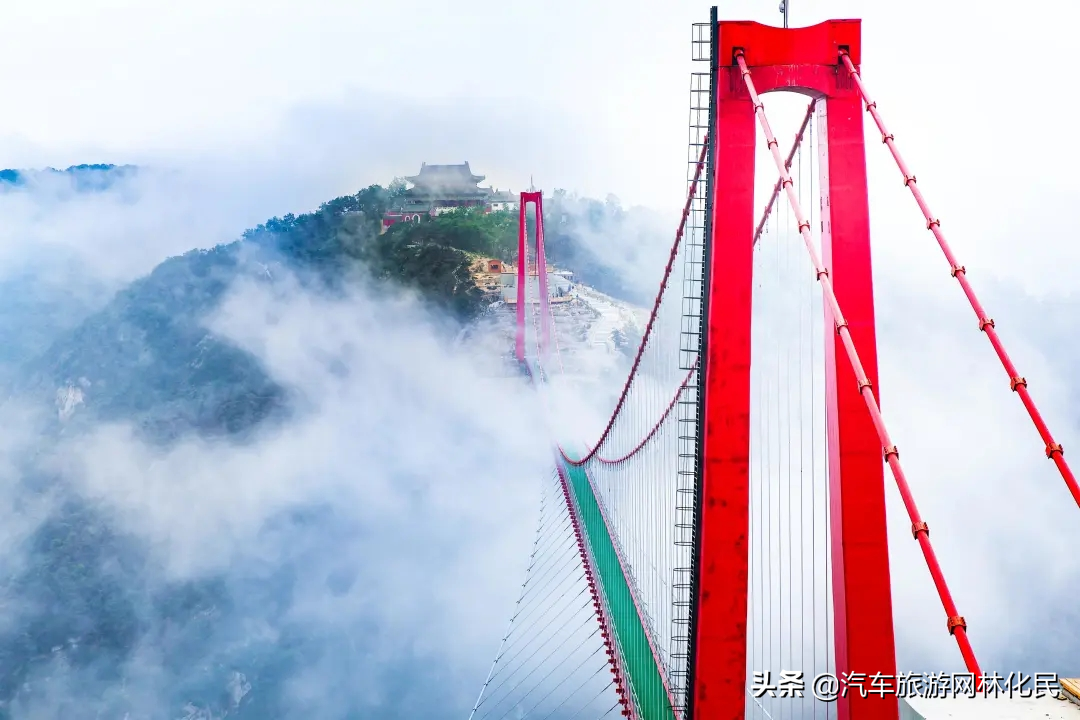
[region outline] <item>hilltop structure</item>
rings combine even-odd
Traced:
[[[447,165],[434,165],[423,163],[419,173],[405,178],[412,186],[406,190],[404,199],[399,206],[391,209],[383,216],[382,231],[399,222],[420,222],[443,213],[461,208],[478,207],[487,212],[517,209],[519,199],[513,193],[477,185],[486,178],[482,175],[474,175],[467,161],[461,164]]]
[[[475,282],[480,289],[509,305],[516,305],[517,270],[515,266],[494,258],[481,257],[474,260],[471,270]],[[573,292],[576,286],[573,272],[548,268],[548,299],[552,303],[562,303],[571,301],[575,296]],[[526,267],[527,283],[526,302],[530,304],[539,304],[539,291],[538,268],[533,262]]]
[[[575,296],[574,291],[576,284],[572,272],[548,267],[547,274],[548,299],[550,303],[561,303],[571,301]],[[501,300],[509,305],[517,305],[517,269],[513,265],[505,264],[499,277],[502,295]],[[526,269],[526,304],[538,304],[540,300],[540,289],[538,268],[531,262]]]

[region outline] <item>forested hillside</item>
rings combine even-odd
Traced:
[[[424,223],[398,225],[379,235],[380,218],[401,188],[375,185],[328,202],[313,212],[270,219],[232,243],[168,259],[80,321],[43,316],[76,312],[72,305],[27,304],[20,312],[30,318],[7,322],[6,362],[15,363],[4,396],[47,409],[52,419],[41,431],[42,449],[109,421],[131,424],[148,443],[163,447],[196,435],[234,443],[291,416],[294,400],[253,355],[211,332],[204,323],[238,280],[273,284],[288,276],[320,294],[343,294],[362,277],[388,292],[415,291],[453,329],[477,316],[486,302],[469,273],[475,253],[514,260],[517,238],[517,214],[460,211]],[[329,650],[331,639],[311,636],[285,613],[304,567],[317,561],[303,554],[334,545],[335,520],[316,511],[288,512],[278,522],[289,537],[309,537],[310,550],[292,549],[280,567],[179,581],[161,580],[147,549],[115,528],[105,513],[67,486],[63,473],[28,462],[20,483],[58,499],[57,509],[24,541],[24,563],[0,568],[0,700],[0,720],[54,681],[58,661],[87,693],[104,693],[100,707],[120,713],[109,717],[151,718],[143,714],[124,715],[140,701],[123,691],[150,632],[165,653],[161,693],[170,706],[154,718],[294,718],[283,709],[287,682]],[[619,279],[606,272],[588,242],[612,224],[612,206],[557,194],[548,205],[547,240],[552,262],[577,272],[585,282],[620,295]],[[413,665],[399,671],[390,663],[379,674],[387,688],[426,669]],[[420,716],[434,707],[427,705],[412,716],[406,707],[384,708],[386,718]],[[21,293],[33,280],[23,277],[5,287]],[[257,621],[273,632],[255,633],[242,624]],[[361,707],[359,699],[343,699],[348,707]]]
[[[444,217],[431,224],[432,233],[421,237],[402,228],[378,235],[382,211],[392,199],[391,191],[374,185],[354,195],[338,198],[307,214],[272,219],[246,233],[236,242],[207,250],[196,250],[164,261],[147,276],[130,284],[101,309],[70,330],[63,331],[39,356],[27,359],[9,391],[30,394],[49,404],[58,389],[70,384],[83,400],[73,419],[76,423],[110,420],[132,420],[153,436],[166,440],[192,430],[213,434],[237,434],[286,407],[284,395],[249,355],[209,333],[202,323],[238,277],[267,283],[286,272],[329,291],[342,290],[359,274],[368,274],[378,282],[416,290],[432,307],[442,309],[456,322],[465,322],[480,310],[481,294],[472,281],[466,252],[478,249],[487,228],[510,222],[507,218]]]

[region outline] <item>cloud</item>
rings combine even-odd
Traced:
[[[179,147],[150,145],[121,157],[99,158],[107,162],[131,162],[142,167],[139,173],[98,194],[73,194],[68,177],[44,177],[25,191],[0,194],[0,210],[10,220],[0,233],[0,273],[17,261],[64,248],[85,264],[84,272],[111,279],[128,280],[145,273],[166,257],[236,239],[242,231],[274,215],[308,212],[326,200],[418,171],[421,163],[471,162],[474,172],[487,176],[485,183],[505,189],[520,189],[528,177],[525,167],[541,175],[575,177],[596,159],[583,142],[574,138],[571,118],[559,114],[539,120],[529,104],[506,106],[490,99],[417,101],[388,92],[357,90],[331,100],[310,100],[268,115],[266,125],[243,134],[189,141]],[[29,166],[65,165],[89,160],[80,153],[59,160],[41,153],[24,159]]]
[[[21,718],[96,696],[110,708],[125,703],[148,712],[187,687],[197,705],[235,669],[256,685],[255,696],[278,697],[285,717],[312,712],[326,717],[364,708],[393,716],[401,705],[466,708],[492,654],[512,597],[532,539],[540,483],[551,464],[532,393],[520,379],[483,375],[470,348],[448,345],[436,319],[414,298],[359,285],[348,297],[332,299],[304,291],[289,278],[271,287],[239,283],[208,324],[219,335],[252,352],[298,399],[296,419],[246,445],[188,439],[168,449],[147,446],[123,425],[101,426],[54,449],[45,465],[68,489],[68,500],[82,503],[94,517],[86,520],[140,558],[133,567],[115,569],[116,558],[100,558],[100,572],[113,575],[142,625],[130,655],[119,654],[124,691],[74,659],[75,649],[63,649],[40,679],[39,695],[20,698]],[[178,598],[216,588],[209,621],[193,609],[177,613],[151,612],[166,596]],[[5,506],[29,497],[5,471]],[[435,673],[436,684],[403,687],[405,674]],[[24,546],[5,522],[6,558]],[[296,637],[307,660],[292,664],[286,637]],[[211,658],[224,669],[191,686]],[[389,687],[401,688],[409,697],[390,697]]]
[[[238,223],[223,220],[223,208],[212,203],[206,189],[193,187],[193,178],[148,167],[132,177],[125,177],[103,192],[75,192],[72,179],[64,176],[46,176],[36,179],[27,188],[0,193],[0,209],[10,220],[5,226],[0,244],[0,268],[10,271],[27,263],[47,266],[49,257],[77,263],[82,274],[114,285],[146,273],[165,257],[182,253],[194,246],[205,247],[236,238]]]
[[[1080,568],[1067,549],[1080,539],[1074,505],[1008,379],[933,239],[910,198],[884,190],[875,169],[897,172],[879,161],[892,161],[868,142],[881,407],[923,519],[928,522],[937,555],[984,670],[1075,673],[1075,633],[1040,634],[1034,618],[1065,617],[1063,629],[1076,621],[1068,600],[1078,592],[1075,577]],[[1028,378],[1033,396],[1058,440],[1067,445],[1080,428],[1072,405],[1076,390],[1070,363],[1077,353],[1064,328],[1046,323],[1045,316],[1064,317],[1077,302],[1053,277],[1043,287],[1029,287],[1015,267],[997,262],[998,250],[1014,241],[1009,228],[969,219],[955,187],[942,206],[939,194],[930,197],[933,207],[953,207],[954,246],[1021,373]],[[961,671],[963,666],[953,639],[945,629],[945,615],[889,471],[885,475],[898,663],[901,669]],[[778,281],[793,289],[812,282],[812,275],[791,219],[788,231],[765,235],[760,280],[775,295]],[[770,303],[777,315],[768,320],[776,347],[756,345],[755,358],[785,367],[784,350],[802,352],[782,330],[792,321],[792,299]],[[979,231],[980,255],[970,247],[974,231]],[[773,163],[759,154],[759,175]],[[771,383],[786,393],[782,372]],[[809,179],[795,180],[806,198]]]
[[[239,285],[210,323],[214,331],[257,355],[274,378],[290,389],[301,411],[294,421],[246,446],[188,439],[166,451],[143,444],[129,426],[109,425],[67,440],[42,457],[34,440],[5,452],[3,569],[13,577],[46,558],[36,543],[54,540],[87,549],[103,534],[111,539],[88,557],[61,556],[60,562],[88,568],[85,581],[119,603],[107,612],[70,597],[71,586],[5,592],[4,603],[14,623],[58,613],[60,630],[73,636],[118,619],[139,624],[127,648],[90,657],[58,635],[52,661],[27,678],[35,689],[12,705],[16,717],[46,716],[76,706],[153,713],[182,701],[212,705],[236,669],[253,688],[251,698],[291,714],[332,716],[357,707],[385,706],[397,711],[467,706],[489,663],[515,592],[533,530],[536,491],[551,459],[529,395],[515,380],[485,376],[483,351],[449,347],[439,319],[426,314],[415,298],[389,297],[362,286],[346,299],[319,298],[284,280],[272,288]],[[270,215],[305,211],[336,195],[416,169],[422,160],[467,159],[496,183],[501,168],[512,167],[521,123],[490,108],[434,107],[361,98],[294,111],[263,147],[195,147],[183,157],[145,153],[138,175],[104,192],[77,196],[58,178],[0,198],[6,218],[0,272],[10,275],[33,265],[33,282],[67,286],[79,275],[104,282],[91,305],[172,254],[229,241]],[[28,473],[50,488],[34,513]],[[438,121],[446,136],[418,143]],[[200,662],[232,668],[202,676]],[[35,654],[7,636],[10,651]],[[430,682],[406,686],[404,677],[429,677]],[[415,163],[401,160],[404,148],[415,148]]]
[[[603,202],[571,195],[550,203],[545,209],[551,228],[544,231],[552,235],[565,234],[574,239],[570,251],[553,247],[550,254],[557,264],[564,257],[580,268],[578,272],[580,282],[593,284],[647,309],[651,308],[678,226],[678,218],[641,206],[623,208],[618,198],[610,194]]]
[[[1077,596],[1080,565],[1068,550],[1080,537],[1074,517],[1077,510],[1018,398],[1009,390],[1008,379],[957,288],[949,303],[888,283],[881,283],[880,324],[882,404],[903,457],[919,507],[933,531],[931,536],[956,600],[984,666],[1006,673],[1014,670],[1075,673],[1076,635],[1066,630],[1076,618],[1067,598]],[[958,657],[944,628],[944,615],[896,497],[890,489],[890,538],[894,567],[894,593],[901,660],[925,666],[958,665]],[[1077,435],[1078,423],[1071,401],[1076,391],[1071,372],[1052,359],[1067,349],[1048,334],[1014,332],[1015,325],[998,322],[1005,342],[1029,383],[1043,416],[1061,443]],[[1047,302],[987,283],[982,294],[986,306],[1000,310],[1007,300],[1014,316],[1038,317]],[[1061,633],[1041,634],[1036,618],[1065,615]]]
[[[160,588],[200,588],[219,575],[237,606],[201,611],[223,613],[210,638],[228,654],[247,641],[253,655],[293,640],[280,627],[302,628],[318,650],[302,657],[308,671],[283,684],[292,705],[308,713],[383,699],[399,689],[386,656],[422,659],[408,668],[453,667],[455,690],[481,678],[517,580],[497,576],[526,557],[513,539],[529,504],[518,494],[543,456],[524,438],[543,437],[524,415],[529,396],[477,374],[468,355],[442,347],[433,322],[408,301],[374,298],[368,290],[336,302],[287,287],[274,289],[238,287],[213,327],[256,353],[306,403],[296,422],[247,446],[188,441],[163,454],[138,442],[126,427],[110,426],[59,448],[56,467],[148,558],[130,586],[143,598]],[[530,173],[544,186],[599,188],[673,207],[679,196],[662,189],[682,180],[681,142],[665,140],[683,132],[685,93],[667,70],[687,55],[685,21],[657,41],[655,18],[643,13],[619,13],[576,24],[583,42],[566,44],[561,73],[539,73],[547,94],[533,101],[475,89],[518,75],[517,62],[469,77],[472,100],[416,99],[433,89],[413,83],[413,99],[367,87],[328,100],[321,65],[260,86],[266,96],[288,95],[288,109],[248,106],[218,126],[221,106],[206,100],[197,121],[179,111],[192,98],[154,74],[144,84],[172,94],[171,102],[95,109],[87,126],[103,131],[98,145],[83,144],[72,128],[19,145],[22,166],[102,160],[145,164],[137,183],[95,196],[63,199],[58,192],[0,195],[0,275],[29,258],[63,250],[76,259],[77,269],[116,288],[173,254],[230,240],[270,215],[309,210],[330,197],[416,170],[421,162],[469,162],[495,185],[520,188]],[[947,575],[985,664],[1008,670],[1030,656],[1050,670],[1066,664],[1073,637],[1041,628],[1044,618],[1067,615],[1075,568],[1063,551],[1075,545],[1075,512],[985,342],[910,204],[877,188],[900,188],[883,152],[870,143],[883,404]],[[1008,124],[970,127],[963,116],[1001,76],[992,74],[955,99],[951,85],[924,83],[942,57],[915,57],[902,78],[887,78],[883,65],[908,52],[881,35],[869,64],[877,93],[929,193],[957,234],[958,248],[976,283],[1059,439],[1069,449],[1077,431],[1071,366],[1057,358],[1076,356],[1066,333],[1042,327],[1048,314],[1072,313],[1069,237],[1045,219],[1055,167],[1018,157],[1030,148],[1019,141],[987,154],[976,146]],[[889,489],[895,604],[901,666],[959,667],[927,575]],[[602,231],[595,237],[605,262],[651,295],[675,225],[670,212],[655,237]],[[148,709],[192,670],[169,667],[165,650],[202,631],[192,625],[189,635],[157,626],[143,634],[126,668]],[[4,548],[20,547],[48,517],[52,497],[27,513],[18,464],[7,463],[3,484]],[[47,715],[62,702],[94,699],[97,680],[59,657],[43,696],[20,711]],[[1006,195],[990,195],[980,182],[945,183],[963,167],[976,177],[1021,177],[1008,167],[1048,172],[1038,184],[1019,180]],[[359,24],[339,22],[338,73],[359,74],[352,60]],[[282,623],[270,585],[276,571],[296,574]],[[596,98],[598,71],[581,73],[591,55],[608,57],[611,94]],[[599,42],[663,46],[664,70],[649,52],[633,56]],[[972,18],[939,22],[932,45],[945,46]],[[541,52],[544,34],[507,33],[499,40],[507,53],[520,41]],[[298,87],[316,76],[322,99],[296,101]],[[548,113],[573,83],[575,112]],[[226,72],[214,91],[228,97],[244,83]],[[987,58],[961,42],[953,51],[974,67]],[[306,37],[323,37],[324,19],[304,19]],[[318,53],[279,53],[277,47],[246,55],[293,59]],[[3,454],[20,460],[34,445],[32,436]],[[866,23],[902,38],[892,17]],[[271,43],[292,41],[279,15]],[[56,55],[54,71],[70,79],[71,61]],[[1,561],[16,569],[24,556],[8,550]],[[632,22],[635,27],[613,26],[597,41],[598,24]],[[594,409],[581,423],[591,430],[604,414]],[[125,77],[97,66],[84,77]],[[1039,238],[1018,255],[1017,237]],[[1032,91],[1036,97],[1053,84],[1050,74]],[[471,496],[474,489],[488,492],[486,507]],[[105,99],[134,97],[127,86]],[[430,73],[431,53],[415,59]],[[363,43],[369,62],[380,51]],[[154,124],[171,112],[166,130]]]
[[[453,347],[440,319],[427,313],[416,298],[389,295],[360,283],[347,299],[320,297],[283,278],[274,287],[239,285],[209,323],[213,331],[253,353],[298,402],[292,421],[243,445],[188,439],[164,450],[146,445],[130,426],[102,424],[44,451],[35,434],[41,426],[19,413],[27,441],[3,453],[4,565],[4,606],[15,625],[33,628],[29,647],[11,627],[0,627],[8,658],[51,656],[25,676],[7,675],[0,686],[30,681],[10,707],[17,717],[45,717],[75,707],[152,714],[182,702],[227,707],[227,683],[253,685],[248,701],[289,714],[332,716],[359,707],[385,706],[405,714],[468,706],[491,658],[515,593],[532,535],[539,482],[550,469],[550,452],[533,397],[517,379],[489,375],[486,347]],[[51,177],[0,198],[7,222],[0,240],[0,277],[25,275],[36,290],[73,288],[75,279],[98,282],[81,308],[36,307],[75,318],[100,306],[111,292],[173,254],[230,241],[270,215],[305,211],[332,197],[415,170],[422,161],[468,161],[498,187],[533,158],[555,170],[553,149],[564,144],[558,127],[529,120],[527,111],[488,103],[414,102],[360,92],[342,100],[292,109],[251,142],[193,144],[181,153],[146,149],[134,156],[99,159],[137,162],[141,171],[100,193],[74,194],[68,179]],[[90,631],[115,639],[115,648],[73,641]],[[44,339],[23,350],[22,362],[48,348]],[[100,158],[72,157],[53,166]]]

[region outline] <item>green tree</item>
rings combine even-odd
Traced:
[[[466,252],[493,257],[508,261],[513,259],[516,253],[517,217],[506,211],[487,213],[478,208],[463,208],[439,215],[425,222],[417,223],[400,223],[391,227],[386,236],[405,236],[409,243],[424,245],[441,245],[458,249]]]

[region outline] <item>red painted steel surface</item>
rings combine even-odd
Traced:
[[[847,618],[846,585],[844,581],[845,559],[841,530],[844,516],[840,481],[841,477],[840,442],[838,416],[838,385],[836,381],[837,356],[843,356],[844,350],[827,331],[836,327],[836,319],[829,303],[823,303],[825,336],[824,353],[826,388],[825,408],[826,416],[828,484],[829,490],[829,514],[831,525],[829,532],[832,565],[833,599],[833,612],[835,618]],[[819,181],[820,237],[823,248],[831,248],[830,193],[828,152],[829,144],[826,130],[827,106],[822,102],[816,109]],[[849,667],[846,622],[833,623],[834,662],[837,669]],[[837,720],[847,720],[850,716],[850,706],[847,698],[837,698]]]
[[[894,676],[896,669],[885,503],[884,471],[881,444],[846,353],[831,317],[826,317],[826,342],[828,346],[826,374],[830,431],[830,491],[832,495],[833,583],[836,669]],[[822,234],[822,255],[839,304],[876,400],[879,386],[863,125],[859,97],[848,94],[829,98],[819,118],[819,137],[827,138],[826,174],[820,186],[829,202],[823,204],[822,223],[829,223],[829,232]],[[862,698],[856,693],[840,700],[839,718],[898,717],[896,695]]]
[[[734,56],[742,50],[760,92],[792,91],[826,99],[825,129],[832,134],[828,142],[830,247],[838,295],[876,391],[877,374],[864,151],[858,97],[845,73],[840,72],[840,50],[846,50],[857,64],[861,51],[858,20],[841,20],[790,31],[749,22],[719,22],[716,32],[720,67],[713,86],[716,117],[712,199],[711,271],[704,404],[700,571],[695,616],[694,719],[743,718],[746,704],[746,630],[747,604],[751,290],[753,225],[754,107]],[[888,552],[885,537],[884,486],[881,447],[844,350],[831,332],[826,339],[832,362],[828,372],[831,452],[838,514],[836,605],[838,671],[895,674]],[[849,699],[842,716],[856,719],[898,717],[895,697]]]
[[[711,242],[709,302],[706,314],[708,345],[706,349],[702,443],[699,570],[695,612],[695,663],[692,692],[693,718],[701,720],[743,718],[746,696],[746,638],[748,566],[751,321],[754,208],[755,125],[753,107],[745,93],[726,92],[739,77],[738,68],[720,67],[714,86],[720,90],[714,98],[716,125],[710,132],[713,144]]]
[[[550,307],[548,301],[548,288],[545,252],[544,248],[542,192],[538,191],[532,192],[524,191],[520,193],[519,213],[516,328],[516,353],[518,361],[523,361],[525,356],[525,295],[528,259],[527,250],[527,205],[533,202],[536,213],[536,236],[537,240],[536,261],[539,290],[538,304],[540,319],[539,337],[537,341],[542,360],[547,358],[552,332]]]
[[[768,92],[777,88],[764,85],[758,71],[764,66],[791,66],[801,73],[809,66],[815,65],[833,67],[839,64],[839,50],[845,47],[856,65],[861,62],[861,19],[837,19],[802,28],[787,29],[764,25],[753,21],[722,21],[718,23],[718,52],[720,65],[735,67],[735,49],[742,49],[748,64],[753,71],[760,92]],[[730,78],[732,88],[741,88],[742,80],[737,73]]]
[[[525,291],[527,259],[526,232],[526,204],[525,199],[526,193],[522,192],[520,197],[519,206],[518,259],[517,274],[516,297],[516,322],[515,349],[517,360],[522,363],[525,358]]]
[[[550,310],[546,257],[544,241],[543,207],[542,192],[538,192],[522,193],[522,201],[534,202],[535,207],[536,221],[537,267],[541,313],[540,314],[540,333],[539,346],[542,359],[547,360],[552,332],[552,316]]]

